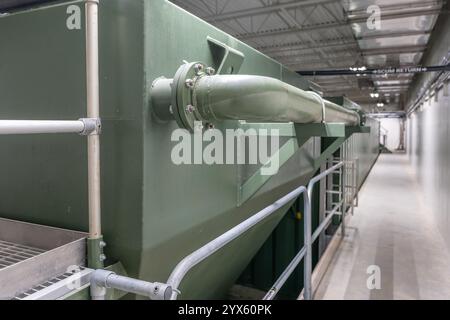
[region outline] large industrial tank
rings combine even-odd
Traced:
[[[152,86],[157,79],[172,78],[183,63],[199,61],[218,70],[221,61],[208,38],[236,50],[245,56],[239,74],[269,77],[306,90],[308,83],[273,60],[164,0],[100,1],[100,93],[102,128],[101,145],[102,221],[108,264],[121,261],[130,276],[151,281],[165,282],[176,264],[187,255],[276,200],[297,186],[306,184],[315,172],[313,160],[320,155],[320,138],[311,138],[281,167],[279,172],[247,197],[242,198],[242,185],[260,168],[248,165],[175,165],[171,160],[172,147],[171,133],[180,126],[176,121],[162,122],[155,118],[151,94]],[[13,13],[0,17],[0,36],[2,43],[0,54],[0,117],[4,119],[76,119],[84,117],[86,108],[84,1],[71,1]],[[2,152],[0,159],[0,216],[6,218],[81,231],[88,231],[86,143],[83,137],[56,135],[52,136],[26,136],[0,137]],[[218,298],[223,297],[280,221],[287,210],[288,205],[195,268],[181,285],[181,298]],[[218,130],[252,125],[232,120],[217,123]],[[293,131],[293,123],[265,124],[266,128],[277,127]],[[77,7],[81,15],[81,25],[72,17]]]

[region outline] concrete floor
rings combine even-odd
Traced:
[[[450,299],[450,254],[433,220],[432,215],[424,205],[420,192],[420,187],[415,180],[406,155],[400,154],[382,154],[361,191],[359,208],[355,209],[355,215],[347,220],[348,227],[346,236],[331,263],[316,292],[315,299],[332,299],[336,300],[347,299],[375,300],[408,299]],[[379,266],[381,289],[369,289],[367,283],[370,276],[367,269],[373,266]],[[376,269],[369,269],[370,273]]]

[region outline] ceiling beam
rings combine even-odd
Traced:
[[[296,28],[283,28],[272,30],[262,31],[251,33],[243,34],[239,34],[235,35],[238,39],[245,40],[254,40],[262,37],[279,36],[285,36],[295,34],[306,34],[312,31],[324,30],[329,29],[335,29],[341,27],[348,27],[347,22],[343,21],[334,22],[330,22],[314,24],[304,26],[300,29]]]
[[[361,52],[363,56],[384,55],[392,54],[413,53],[417,53],[424,52],[427,48],[426,46],[420,45],[415,45],[411,46],[407,46],[387,47],[383,47],[371,49],[362,49]]]
[[[367,56],[384,55],[391,54],[414,53],[418,53],[426,51],[426,46],[419,46],[397,47],[391,47],[361,50],[361,52],[357,51],[349,52],[348,46],[344,49],[337,49],[332,52],[334,53],[347,53],[356,58],[360,56],[358,55]],[[298,52],[294,54],[282,55],[278,54],[278,55],[271,54],[271,57],[278,60],[287,61],[301,61],[300,59],[296,60],[296,58],[301,58],[314,57],[318,55],[314,53],[304,53]],[[330,59],[345,58],[351,57],[348,55],[325,55],[322,58]],[[294,51],[310,50],[313,48],[305,48],[296,50]]]
[[[340,0],[307,0],[299,1],[297,0],[286,3],[274,4],[269,6],[253,8],[248,9],[244,10],[239,10],[225,13],[217,15],[213,15],[204,17],[205,20],[209,22],[218,22],[227,20],[231,20],[239,18],[244,18],[252,16],[267,14],[273,13],[283,9],[287,10],[324,4],[340,2]]]
[[[293,16],[283,7],[277,14],[289,27],[298,29],[302,29],[304,23],[308,20],[309,16],[301,23],[296,20],[294,16]],[[318,53],[321,59],[326,61],[326,64],[331,67],[334,64],[333,59],[329,59],[325,53],[321,48],[313,50]],[[309,34],[303,34],[312,43],[317,46],[318,45],[315,39]],[[310,16],[318,6],[316,1],[316,4],[313,9],[309,13]],[[296,36],[299,40],[303,40],[297,33]],[[357,61],[360,57],[353,57]],[[344,81],[348,81],[346,78]]]
[[[300,53],[288,55],[271,55],[272,58],[278,60],[291,62],[294,61],[302,61],[306,59],[306,61],[314,61],[319,58],[324,59],[331,59],[350,58],[357,59],[361,57],[361,55],[358,51],[354,50],[351,53],[348,49],[335,50],[329,54],[324,54],[320,57],[317,57],[317,53]],[[311,57],[316,59],[310,59]]]
[[[381,34],[376,34],[378,33],[363,35],[365,36],[356,37],[356,40],[377,39],[390,38],[397,37],[418,36],[426,36],[431,34],[430,30],[425,31],[421,30],[417,30],[419,31],[412,31],[396,32]]]
[[[322,65],[327,65],[327,62],[332,62],[336,66],[338,62],[343,68],[354,66],[355,61],[354,57],[350,57],[342,58],[344,57],[340,57],[336,58],[331,58],[326,61],[320,58],[316,59],[309,59],[302,61],[288,62],[284,64],[292,69],[296,70],[300,68],[314,68],[313,66],[317,65],[324,66]]]
[[[311,43],[295,44],[284,44],[279,46],[261,47],[257,47],[256,49],[263,52],[267,54],[274,54],[286,52],[296,51],[320,49],[324,49],[340,47],[344,46],[348,47],[349,46],[353,46],[357,47],[359,45],[352,39],[347,40],[337,40],[333,41],[331,40],[327,41],[325,40],[317,41],[315,45]]]

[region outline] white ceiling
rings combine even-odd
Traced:
[[[308,70],[335,69],[366,66],[368,68],[420,65],[422,57],[439,14],[445,1],[440,0],[271,0],[173,0],[171,1],[279,61],[295,71]],[[364,81],[355,76],[311,77],[309,78],[321,86],[326,96],[345,95],[372,111],[378,102],[384,102],[385,106],[382,111],[403,109],[402,102],[414,75],[372,76]],[[381,10],[381,28],[377,30],[369,30],[367,23],[369,15],[366,10],[371,5],[378,5]],[[380,99],[369,98],[372,91],[379,91]]]

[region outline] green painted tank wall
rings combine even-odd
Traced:
[[[275,77],[305,89],[308,83],[269,58],[164,0],[109,0],[100,2],[100,95],[103,124],[102,145],[102,217],[108,263],[121,261],[131,276],[151,281],[165,281],[180,259],[274,201],[298,185],[305,185],[313,174],[312,160],[320,150],[320,140],[312,139],[299,150],[263,188],[242,206],[237,207],[237,193],[240,183],[239,170],[256,170],[237,166],[175,166],[171,161],[171,133],[177,127],[175,123],[162,124],[152,119],[149,93],[152,82],[159,76],[171,77],[183,61],[202,61],[213,66],[214,61],[205,37],[211,36],[243,52],[246,57],[240,73]],[[0,38],[2,42],[0,53],[0,119],[77,119],[85,116],[85,44],[84,30],[68,30],[66,24],[68,3],[20,12],[0,18]],[[84,231],[88,229],[87,194],[86,138],[70,135],[0,137],[1,154],[0,161],[0,217]],[[182,298],[222,298],[283,217],[288,206],[197,267],[182,285]],[[82,0],[70,3],[84,8]],[[225,122],[220,128],[238,125]]]
[[[354,144],[356,157],[359,159],[359,173],[358,175],[359,179],[358,183],[360,188],[366,179],[368,174],[378,158],[380,150],[380,144],[379,140],[380,134],[380,123],[378,120],[371,118],[367,118],[365,125],[371,128],[370,134],[357,134],[353,137],[355,137]]]

